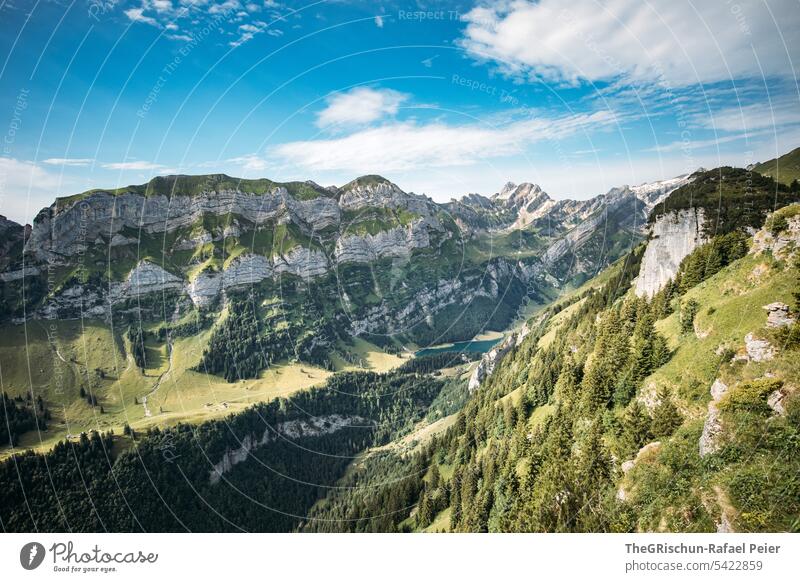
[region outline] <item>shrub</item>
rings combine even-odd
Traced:
[[[763,378],[765,379],[754,380],[743,382],[734,387],[730,390],[720,399],[719,408],[725,411],[733,411],[740,410],[744,411],[765,412],[769,410],[767,402],[767,396],[782,386],[782,381],[771,378]]]

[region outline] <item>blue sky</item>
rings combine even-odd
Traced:
[[[143,182],[157,174],[223,172],[236,176],[341,184],[361,174],[380,173],[406,189],[444,200],[471,192],[493,194],[508,180],[537,182],[553,196],[583,198],[607,191],[610,187],[671,177],[703,166],[740,165],[767,159],[800,145],[800,92],[796,76],[800,53],[800,13],[796,0],[716,2],[613,0],[454,2],[382,2],[337,0],[312,2],[173,0],[0,0],[0,130],[4,133],[0,169],[0,214],[26,222],[58,195]]]

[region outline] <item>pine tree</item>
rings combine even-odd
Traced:
[[[681,305],[680,320],[682,333],[690,333],[694,331],[694,320],[699,309],[699,304],[695,299],[690,299]]]
[[[621,443],[624,449],[624,455],[627,456],[634,453],[651,440],[651,419],[648,415],[646,410],[639,400],[633,400],[626,409],[622,421],[622,425],[623,431],[621,437]]]
[[[652,355],[652,369],[654,370],[662,366],[668,362],[670,358],[670,353],[666,339],[658,333],[655,333],[653,338]]]
[[[651,432],[655,438],[664,438],[672,435],[675,430],[683,423],[683,417],[672,400],[669,388],[663,387],[658,390],[657,397],[659,401],[653,411],[653,416],[651,428]]]
[[[579,499],[578,531],[604,531],[606,527],[603,512],[599,510],[603,494],[610,482],[611,472],[610,457],[603,442],[603,426],[601,417],[597,416],[593,421],[580,447],[576,468],[576,493]]]

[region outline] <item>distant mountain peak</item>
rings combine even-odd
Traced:
[[[348,191],[360,188],[385,184],[399,190],[399,187],[389,180],[377,174],[371,174],[358,177],[346,184],[339,189],[342,191]]]

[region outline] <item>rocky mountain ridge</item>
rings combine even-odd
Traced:
[[[543,277],[557,284],[583,271],[593,272],[623,252],[620,243],[608,240],[606,233],[627,233],[623,247],[641,238],[649,209],[668,192],[687,182],[688,177],[630,188],[625,186],[585,201],[553,200],[538,185],[510,183],[490,198],[474,194],[446,204],[438,204],[425,196],[407,193],[381,176],[363,176],[343,186],[324,188],[312,182],[279,183],[266,180],[241,180],[220,174],[203,176],[172,176],[155,178],[146,184],[111,190],[95,190],[58,200],[38,214],[24,244],[24,252],[9,250],[0,281],[7,286],[33,284],[47,276],[56,283],[41,293],[37,305],[24,311],[36,317],[110,317],[112,310],[145,296],[164,292],[188,299],[183,308],[210,308],[228,293],[293,276],[306,283],[331,276],[338,280],[352,266],[391,261],[392,278],[402,285],[408,298],[396,303],[384,298],[377,305],[359,304],[347,290],[339,293],[354,333],[381,333],[427,321],[449,306],[467,306],[478,298],[494,301],[513,285],[512,303],[519,302],[520,287],[536,294]],[[516,243],[516,250],[492,244],[492,254],[457,268],[456,261],[485,238],[509,237],[518,232],[530,232],[534,240]],[[440,273],[409,288],[405,275],[421,257],[441,263]]]

